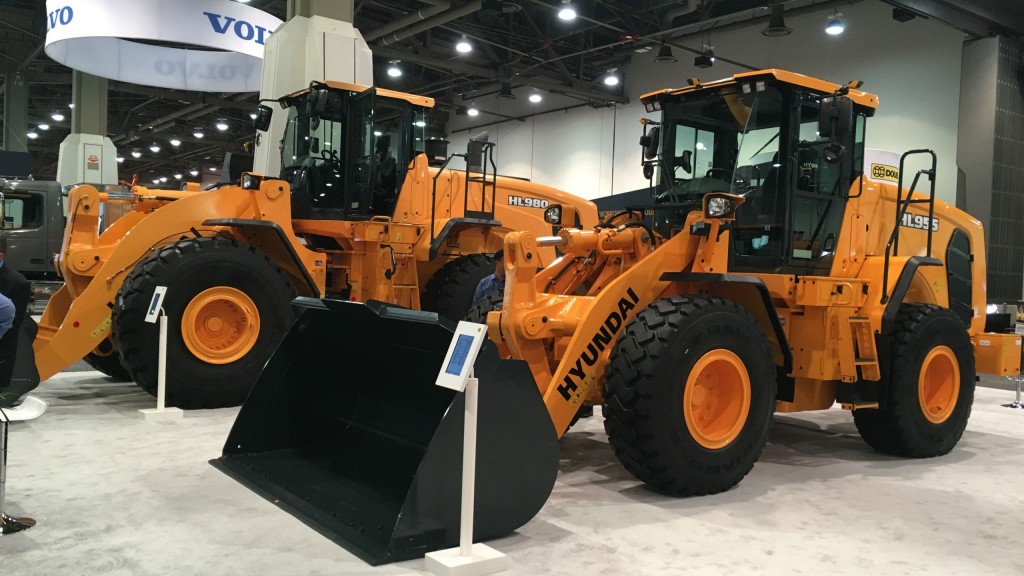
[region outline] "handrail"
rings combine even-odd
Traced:
[[[927,149],[916,149],[905,152],[900,158],[897,188],[896,209],[896,219],[893,230],[886,245],[883,276],[881,304],[886,304],[889,299],[888,288],[889,266],[891,256],[898,256],[899,232],[904,218],[910,205],[918,203],[929,203],[927,234],[927,257],[931,257],[933,231],[936,171],[937,165],[937,157],[934,151]],[[925,153],[931,155],[931,168],[919,170],[915,175],[905,200],[902,195],[905,159],[912,155]],[[930,184],[930,190],[928,199],[911,199],[922,174],[928,176]]]
[[[468,166],[468,153],[451,153],[435,174],[433,178],[433,182],[431,207],[430,230],[430,244],[436,239],[435,232],[436,208],[436,195],[437,181],[440,176],[445,170],[454,157],[462,157]]]

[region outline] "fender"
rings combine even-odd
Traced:
[[[230,218],[208,219],[203,221],[203,226],[219,226],[235,228],[242,232],[251,232],[246,236],[253,236],[261,240],[259,248],[271,255],[281,255],[287,262],[279,260],[277,262],[291,276],[301,278],[313,298],[320,298],[320,292],[314,280],[289,241],[283,228],[276,222],[265,220]],[[278,250],[271,249],[272,247],[282,249],[283,253]]]
[[[922,266],[942,266],[942,262],[934,257],[915,256],[908,259],[901,272],[893,289],[887,300],[883,302],[886,306],[882,318],[882,327],[881,336],[888,336],[894,327],[896,317],[918,268]]]

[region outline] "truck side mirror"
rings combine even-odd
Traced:
[[[273,111],[269,106],[260,104],[256,111],[256,117],[254,120],[254,126],[257,131],[267,131],[270,127]]]
[[[853,103],[849,97],[839,95],[822,98],[819,110],[818,132],[820,137],[835,140],[841,140],[851,133],[853,128]]]
[[[656,158],[658,153],[660,128],[658,127],[652,127],[643,137],[642,135],[640,142],[643,148],[643,153],[644,159],[650,160]]]

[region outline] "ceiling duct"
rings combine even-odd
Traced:
[[[784,6],[780,3],[776,3],[771,6],[771,14],[770,21],[767,27],[761,30],[761,34],[767,37],[779,37],[789,35],[793,30],[784,24]]]

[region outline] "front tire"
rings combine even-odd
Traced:
[[[494,258],[492,254],[471,254],[456,258],[447,263],[427,282],[422,299],[422,308],[454,320],[465,318],[474,304],[473,297],[479,282],[487,276],[494,273]]]
[[[887,376],[884,380],[886,400],[880,409],[854,410],[854,421],[862,437],[872,448],[883,453],[916,458],[940,456],[947,453],[958,443],[967,425],[973,402],[976,375],[971,341],[960,319],[951,310],[928,304],[909,303],[901,305],[896,321],[896,327],[891,337]]]
[[[155,286],[168,286],[163,308],[168,318],[166,403],[185,409],[210,408],[239,405],[245,398],[266,362],[295,318],[290,305],[294,292],[283,272],[267,256],[247,245],[226,238],[198,238],[179,241],[160,249],[136,267],[121,287],[113,311],[113,336],[123,364],[137,384],[152,395],[157,392],[158,342],[158,325],[143,321]]]
[[[702,495],[723,492],[738,483],[751,469],[765,446],[775,404],[776,376],[767,338],[749,312],[724,299],[689,296],[675,296],[655,301],[630,320],[612,352],[606,374],[604,414],[609,441],[621,462],[631,473],[657,491],[674,496]]]
[[[82,359],[90,366],[118,382],[128,382],[132,380],[131,376],[121,363],[119,356],[112,341],[108,338]]]

